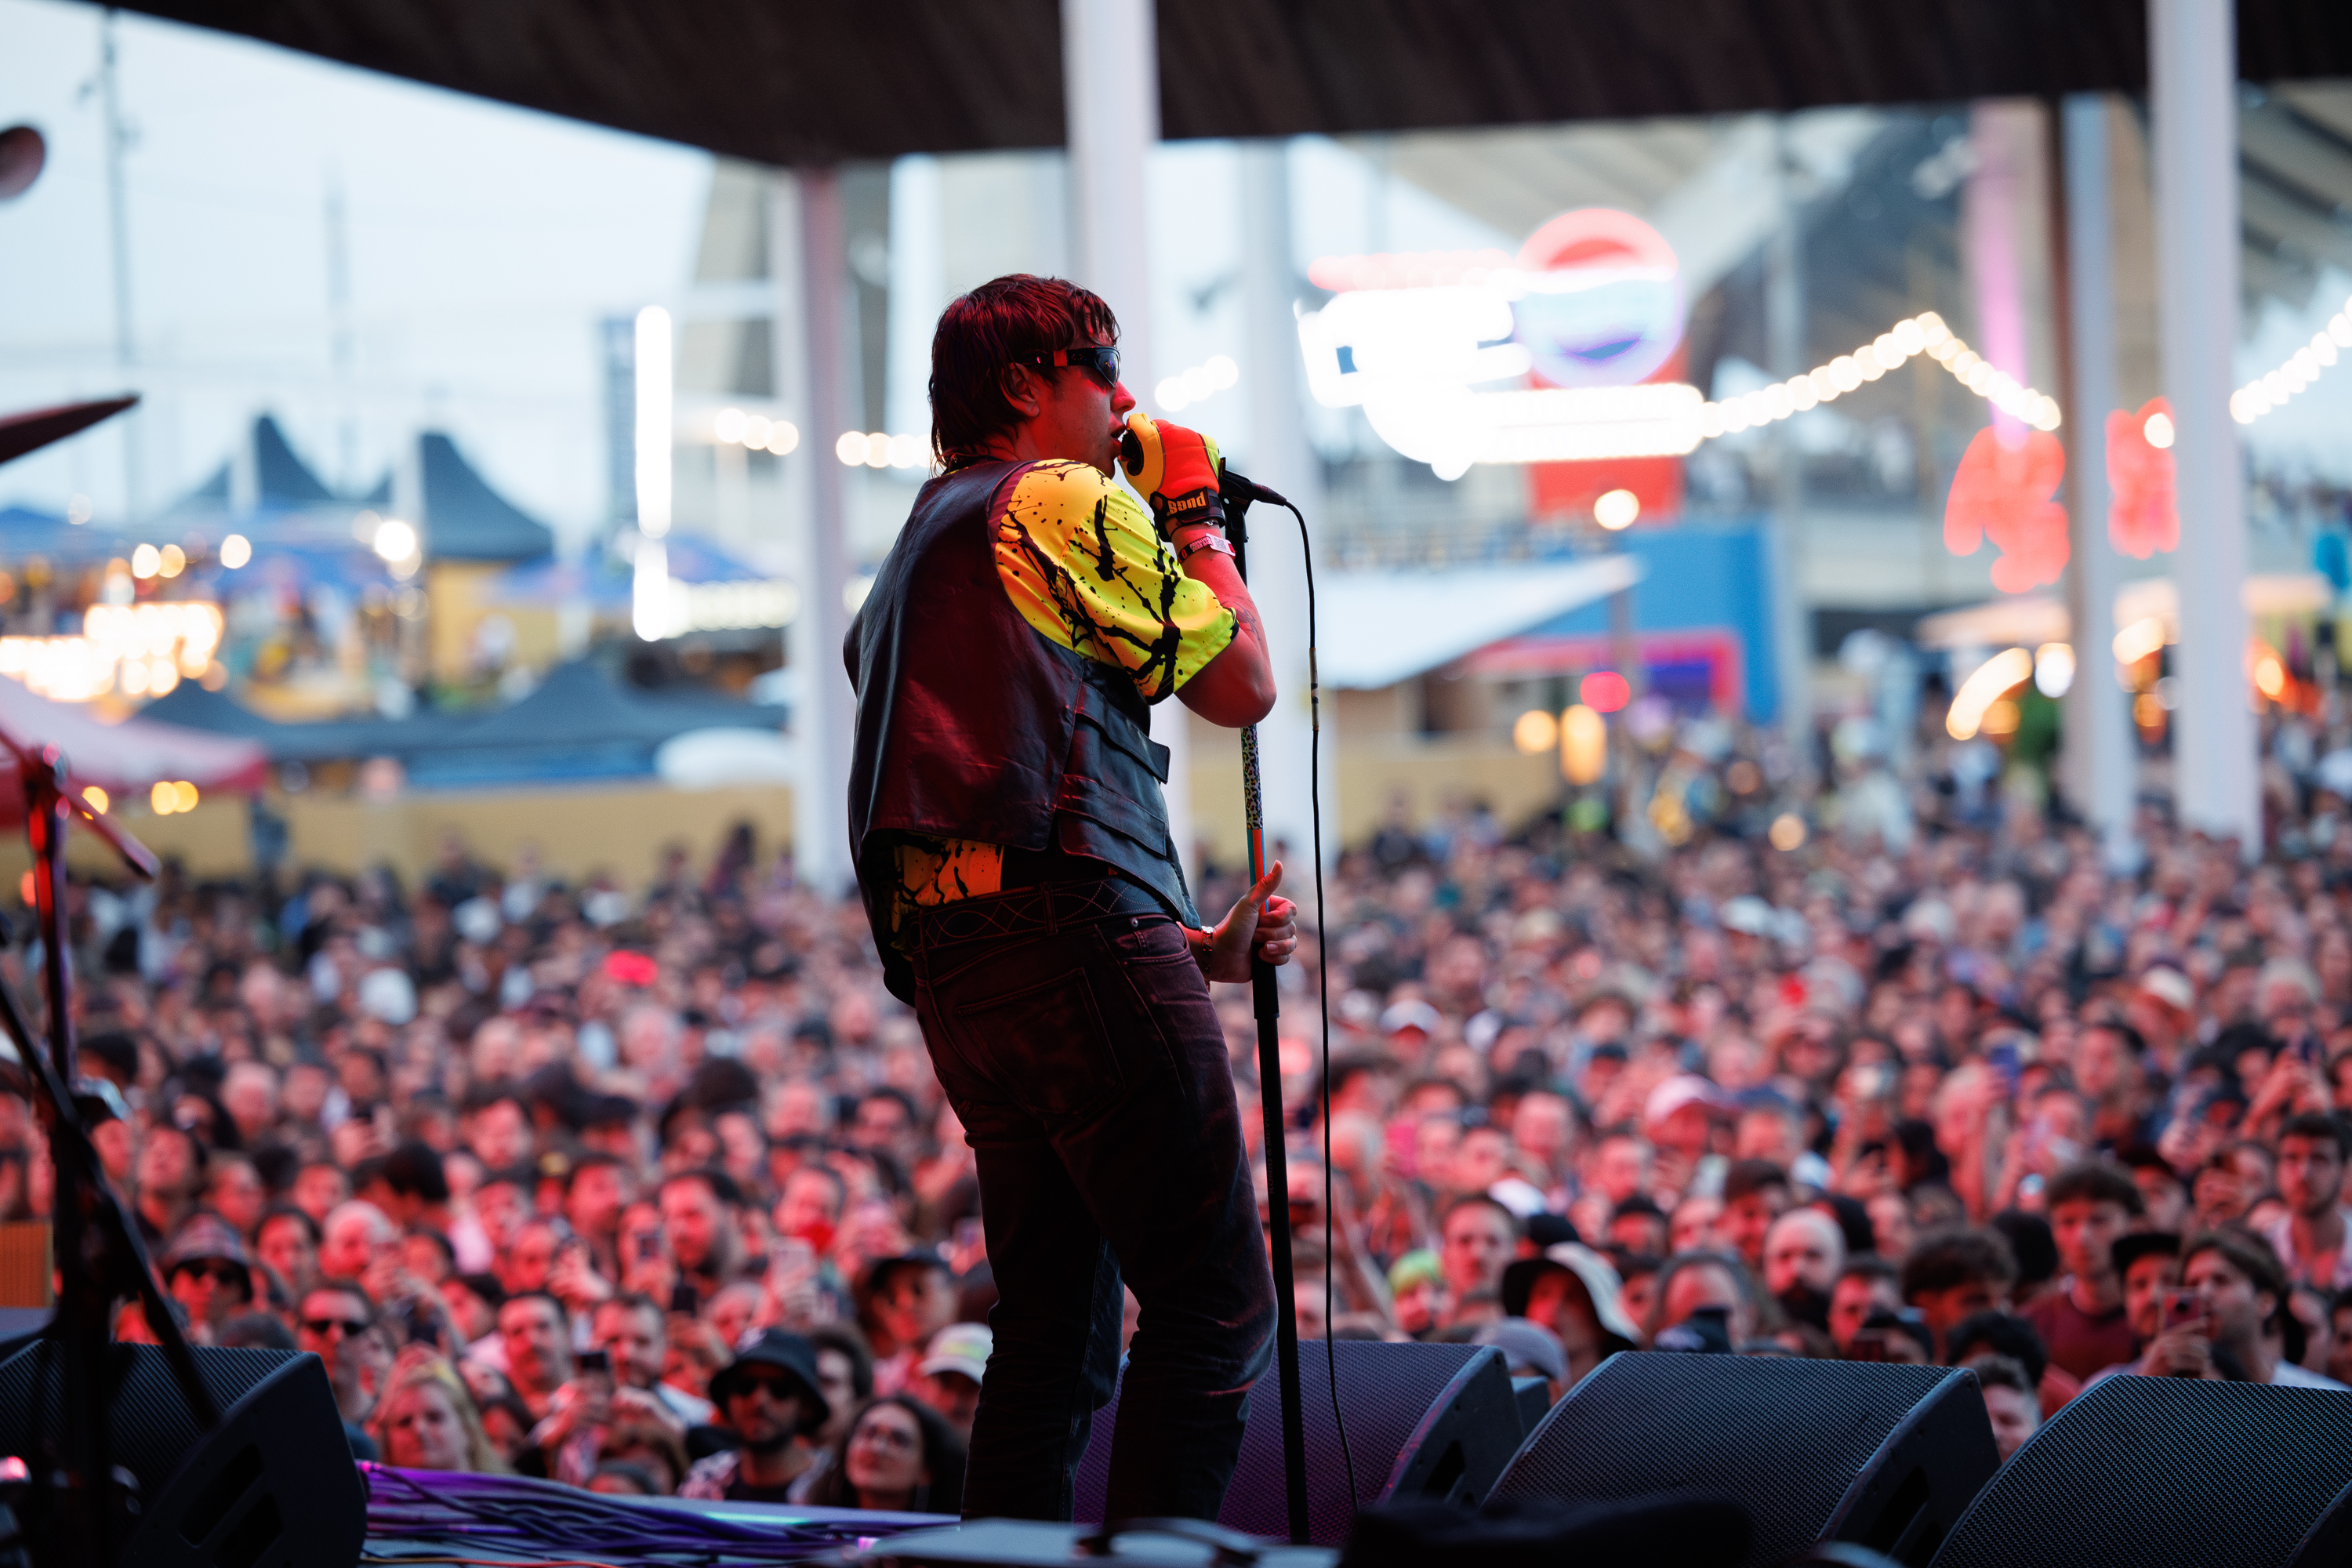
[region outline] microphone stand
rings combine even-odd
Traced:
[[[42,1479],[60,1501],[58,1538],[71,1558],[97,1567],[110,1562],[110,1524],[120,1510],[113,1494],[115,1472],[107,1456],[106,1407],[110,1400],[109,1312],[117,1289],[135,1289],[193,1415],[202,1429],[217,1425],[218,1409],[163,1294],[137,1228],[107,1183],[97,1152],[72,1102],[76,1061],[65,859],[67,830],[76,819],[100,834],[135,874],[151,880],[159,869],[155,857],[69,788],[64,757],[55,745],[26,746],[0,729],[0,749],[13,757],[24,792],[37,924],[43,944],[49,1051],[43,1055],[7,987],[0,984],[0,1025],[12,1038],[40,1099],[55,1173],[53,1223],[60,1298],[47,1334],[57,1342],[61,1363],[64,1426],[61,1467]]]
[[[1289,1537],[1294,1546],[1308,1543],[1308,1511],[1292,1243],[1288,1214],[1286,1116],[1283,1110],[1278,1032],[1279,1003],[1274,966],[1258,955],[1253,942],[1252,971],[1274,1274],[1277,1305],[1276,1343]],[[1265,875],[1265,858],[1256,725],[1243,728],[1241,740],[1250,879],[1253,885]],[[1246,514],[1255,488],[1234,483],[1230,475],[1225,485],[1226,538],[1233,547],[1235,570],[1246,584]]]

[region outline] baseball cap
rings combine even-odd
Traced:
[[[1714,1111],[1727,1109],[1727,1101],[1721,1090],[1711,1081],[1696,1074],[1683,1073],[1668,1078],[1653,1089],[1645,1104],[1643,1115],[1645,1123],[1651,1125],[1662,1123],[1685,1107],[1696,1102]]]
[[[958,1322],[944,1327],[932,1336],[926,1354],[916,1369],[919,1375],[935,1375],[944,1373],[959,1373],[977,1383],[982,1382],[987,1362],[992,1351],[992,1331],[982,1323]]]
[[[2141,977],[2139,990],[2177,1012],[2193,1013],[2195,1005],[2194,990],[2187,976],[2177,969],[2161,965],[2149,968]]]
[[[1391,1005],[1380,1016],[1379,1027],[1382,1035],[1391,1035],[1407,1028],[1416,1028],[1428,1035],[1435,1035],[1443,1026],[1443,1017],[1433,1005],[1419,999],[1406,999]]]
[[[253,1287],[249,1258],[236,1232],[224,1219],[209,1211],[198,1210],[184,1223],[174,1236],[163,1261],[163,1273],[167,1279],[182,1267],[201,1261],[228,1262],[245,1274],[247,1290],[250,1296]]]

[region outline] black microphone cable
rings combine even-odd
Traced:
[[[1347,1480],[1347,1492],[1352,1517],[1360,1509],[1350,1449],[1342,1415],[1333,1334],[1337,1264],[1330,1100],[1330,1036],[1328,994],[1328,927],[1322,860],[1319,770],[1319,686],[1316,597],[1310,534],[1300,510],[1281,494],[1243,479],[1251,500],[1279,505],[1290,512],[1299,526],[1307,610],[1307,648],[1310,721],[1310,815],[1317,920],[1317,983],[1320,1028],[1320,1104],[1323,1135],[1325,1237],[1324,1324],[1329,1398]],[[1228,470],[1228,479],[1242,479]]]

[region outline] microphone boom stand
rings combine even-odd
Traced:
[[[114,1474],[107,1456],[106,1407],[110,1401],[109,1313],[117,1291],[136,1293],[199,1428],[215,1426],[219,1411],[163,1294],[139,1233],[110,1186],[71,1097],[77,1069],[65,858],[66,832],[77,818],[105,839],[133,872],[151,880],[159,869],[154,857],[68,787],[64,757],[55,745],[26,746],[0,729],[0,749],[13,756],[24,793],[37,924],[42,944],[50,1050],[43,1055],[6,984],[0,983],[0,1026],[13,1040],[40,1099],[55,1171],[53,1221],[60,1289],[48,1335],[58,1342],[63,1387],[64,1443],[57,1473],[39,1477],[61,1505],[55,1517],[68,1558],[99,1567],[110,1562]]]
[[[1276,1343],[1289,1537],[1294,1546],[1308,1543],[1308,1515],[1292,1242],[1288,1214],[1286,1116],[1283,1108],[1278,1030],[1279,1003],[1274,966],[1257,955],[1253,942],[1252,985],[1256,1026],[1273,1272],[1277,1303]],[[1265,858],[1256,727],[1254,723],[1240,731],[1250,879],[1253,886],[1265,875]],[[1226,485],[1226,538],[1233,547],[1235,570],[1246,584],[1246,512],[1255,497],[1246,488]]]

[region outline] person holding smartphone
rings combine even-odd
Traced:
[[[2192,1237],[2183,1246],[2181,1288],[2162,1296],[2160,1331],[2141,1359],[2142,1373],[2346,1390],[2346,1385],[2296,1365],[2277,1353],[2270,1342],[2286,1308],[2287,1280],[2272,1249],[2252,1237],[2215,1232]]]

